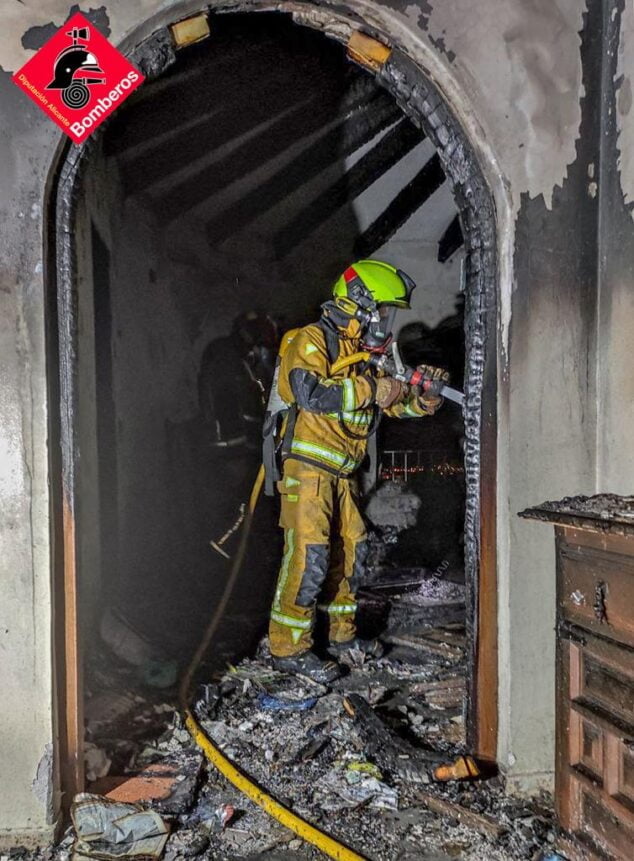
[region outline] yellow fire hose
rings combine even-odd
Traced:
[[[254,512],[264,482],[264,469],[261,465],[253,486],[239,544],[224,591],[190,664],[182,678],[179,689],[179,704],[186,726],[194,741],[213,765],[239,790],[279,822],[307,842],[311,843],[331,858],[341,861],[366,861],[363,857],[309,823],[281,804],[256,784],[225,756],[208,737],[197,721],[188,704],[189,690],[196,670],[208,648],[224,613],[238,576],[245,554]],[[360,360],[351,355],[345,362],[351,364],[351,359]]]

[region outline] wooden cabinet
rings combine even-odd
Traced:
[[[596,861],[634,861],[634,499],[605,496],[562,500],[522,512],[522,516],[555,522],[557,570],[557,650],[556,805],[559,822],[572,838],[566,848],[569,858]]]

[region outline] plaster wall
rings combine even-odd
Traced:
[[[428,72],[447,97],[478,151],[495,197],[500,230],[499,433],[498,540],[500,636],[500,758],[513,785],[524,791],[547,779],[553,763],[553,685],[543,666],[551,663],[554,570],[549,530],[516,522],[514,513],[526,504],[594,488],[596,424],[588,404],[594,382],[582,378],[587,368],[571,365],[571,357],[584,347],[592,362],[592,296],[586,316],[580,321],[573,268],[563,302],[558,287],[570,258],[557,259],[558,251],[574,233],[575,201],[583,188],[579,176],[569,188],[562,221],[556,194],[579,155],[576,145],[582,122],[582,63],[580,35],[586,3],[581,0],[495,0],[474,4],[468,0],[376,3],[354,0],[349,5],[368,27],[388,33]],[[52,773],[45,753],[53,742],[50,559],[47,475],[47,431],[42,248],[45,183],[59,137],[54,127],[11,83],[8,73],[23,64],[35,43],[41,26],[63,24],[69,5],[61,0],[13,3],[2,11],[0,106],[3,117],[0,147],[4,255],[1,268],[0,379],[3,454],[0,490],[2,504],[0,601],[3,673],[3,734],[0,743],[0,825],[7,843],[46,832],[53,820]],[[201,4],[114,0],[99,15],[114,44],[131,45],[161,24],[199,8]],[[552,264],[544,268],[530,246],[537,235]],[[624,440],[623,413],[613,409],[612,434]],[[519,212],[524,241],[515,243],[515,219]],[[614,315],[630,300],[620,291]],[[604,465],[605,481],[617,481],[621,480]],[[624,64],[633,49],[624,41]]]
[[[606,66],[604,70],[604,88],[606,95],[602,105],[602,147],[600,171],[597,178],[602,212],[600,236],[599,307],[597,334],[599,357],[597,368],[598,415],[597,436],[597,487],[601,491],[630,495],[634,486],[634,462],[631,433],[634,426],[634,376],[632,372],[632,345],[634,341],[634,198],[634,113],[632,103],[632,88],[634,81],[634,1],[622,0],[608,5],[604,17]]]
[[[103,607],[122,606],[140,583],[159,607],[165,596],[157,593],[161,575],[177,563],[181,542],[189,540],[179,527],[193,512],[181,510],[185,498],[177,481],[165,481],[165,477],[179,474],[170,446],[171,427],[197,411],[196,366],[185,318],[176,301],[178,284],[166,255],[151,212],[122,197],[115,164],[96,155],[86,175],[82,205],[77,218],[80,281],[78,291],[79,333],[79,445],[81,457],[78,523],[80,540],[82,620],[88,646],[93,642]],[[93,277],[96,267],[107,267],[94,248],[95,229],[109,252],[107,301],[101,300],[101,315],[109,315],[112,334],[100,361],[107,363],[112,385],[110,393],[97,392],[94,328],[107,325],[104,316],[95,318]],[[99,437],[105,433],[98,420],[98,405],[109,410],[107,440]],[[153,606],[149,600],[145,613]]]
[[[36,116],[36,109],[24,104],[6,74],[0,80],[2,108],[11,122],[3,122],[0,143],[0,210],[3,227],[0,263],[0,492],[0,676],[2,680],[2,731],[0,743],[0,839],[15,844],[12,832],[19,832],[24,840],[39,840],[48,833],[56,805],[53,765],[54,730],[53,675],[51,644],[51,595],[48,493],[47,418],[43,277],[42,212],[45,182],[57,135]]]

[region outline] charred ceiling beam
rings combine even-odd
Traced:
[[[206,42],[188,49],[187,52],[207,52],[182,64],[176,65],[167,77],[143,85],[134,96],[134,111],[120,111],[113,118],[105,145],[105,155],[122,155],[162,134],[166,128],[173,128],[189,121],[194,117],[208,114],[223,104],[230,87],[237,92],[247,92],[262,79],[261,69],[262,65],[269,69],[268,59],[273,47],[268,43],[254,44],[248,48],[250,62],[241,75],[236,76],[234,72],[244,60],[246,46],[240,42],[234,45],[216,45]],[[217,86],[220,80],[224,83],[221,92]],[[209,56],[211,50],[218,51],[217,55]]]
[[[311,144],[294,159],[247,195],[221,212],[207,223],[207,234],[210,244],[220,243],[230,235],[240,233],[247,225],[272,208],[302,185],[310,181],[335,161],[349,156],[398,119],[402,114],[392,99],[380,90],[368,105],[361,104],[331,130]]]
[[[186,177],[177,183],[168,185],[165,189],[156,190],[153,196],[159,209],[159,216],[164,225],[207,200],[212,198],[231,184],[284,152],[290,144],[288,132],[289,127],[298,126],[307,134],[317,131],[323,123],[319,108],[319,99],[316,97],[310,101],[284,112],[262,130],[234,148],[225,156]]]
[[[217,84],[207,86],[207,90],[217,93],[211,111],[207,97],[203,92],[204,109],[198,109],[175,121],[169,100],[162,112],[162,131],[122,153],[120,159],[123,184],[127,194],[138,193],[226,143],[238,138],[276,114],[274,106],[297,104],[313,95],[322,98],[312,76],[300,77],[290,90],[288,70],[284,65],[274,66],[263,76],[257,63],[248,67],[241,76],[227,79],[220,89]],[[369,99],[376,90],[376,84],[367,76],[361,76],[353,69],[346,77],[349,90],[361,97],[362,93]],[[168,147],[165,141],[165,130],[171,130]],[[153,119],[159,121],[158,113]]]
[[[443,263],[447,261],[464,243],[464,239],[458,214],[456,215],[445,231],[438,244],[438,262]]]
[[[158,183],[167,182],[168,178],[205,155],[210,155],[219,148],[248,134],[264,124],[273,117],[272,122],[268,123],[260,139],[264,147],[263,151],[257,150],[259,156],[265,155],[266,148],[271,148],[278,139],[278,134],[288,127],[289,122],[300,122],[304,113],[315,111],[319,105],[319,99],[315,94],[312,99],[307,91],[303,96],[299,94],[296,105],[289,113],[288,108],[276,118],[272,115],[270,103],[261,101],[242,110],[234,104],[222,106],[204,121],[192,128],[187,126],[173,136],[167,146],[164,141],[154,152],[143,151],[134,159],[122,165],[121,174],[125,193],[131,195],[141,192]],[[240,161],[240,168],[244,169],[241,157],[252,151],[253,144],[245,141],[244,145],[237,144],[230,157]],[[207,172],[208,164],[200,172]],[[257,131],[254,140],[259,140]]]
[[[223,96],[218,92],[217,83],[220,75],[226,81],[234,67],[238,65],[245,49],[243,45],[237,45],[223,50],[217,58],[190,62],[189,64],[178,64],[162,78],[143,85],[133,96],[134,102],[130,101],[133,110],[128,109],[115,113],[110,124],[104,146],[105,155],[119,155],[146,143],[165,131],[167,127],[173,127],[185,122],[196,116],[208,113],[219,106]],[[254,45],[251,50],[255,61],[265,56],[265,49],[270,51],[270,46]],[[210,50],[205,42],[200,48],[194,47],[187,51]]]
[[[389,170],[424,139],[424,133],[414,126],[409,119],[404,118],[388,131],[370,151],[364,155],[339,179],[325,190],[279,232],[275,239],[275,249],[278,257],[282,258],[300,244],[322,224],[347,203],[354,200]]]
[[[167,223],[212,197],[235,181],[281,155],[291,144],[320,130],[325,125],[325,114],[322,108],[335,93],[325,93],[323,87],[313,91],[315,96],[311,100],[279,115],[279,119],[220,159],[191,174],[177,184],[167,187],[164,193],[156,192],[156,202],[160,209],[159,215],[163,223]],[[341,104],[342,111],[350,113],[365,105],[373,90],[372,84],[369,89],[367,82],[359,78],[359,83],[351,88]],[[292,130],[299,130],[301,137],[295,137]]]
[[[425,202],[445,181],[445,175],[440,162],[439,156],[435,154],[409,183],[404,187],[383,212],[364,232],[355,243],[355,254],[359,257],[369,256],[386,243],[396,232]]]

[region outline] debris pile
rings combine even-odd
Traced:
[[[549,798],[524,802],[506,798],[499,777],[479,775],[466,747],[464,725],[466,646],[463,626],[452,615],[463,599],[461,591],[429,584],[421,591],[389,594],[389,615],[409,621],[388,633],[389,650],[384,658],[370,660],[354,649],[346,653],[347,673],[328,687],[274,670],[265,640],[256,653],[197,690],[192,707],[205,732],[230,760],[285,806],[373,861],[470,859],[474,861],[531,861],[552,845],[555,835]],[[110,775],[98,779],[89,789],[105,798],[78,797],[74,815],[76,827],[59,846],[34,856],[41,861],[134,857],[119,852],[106,814],[118,803],[134,823],[143,810],[152,812],[139,822],[140,833],[169,861],[187,858],[224,859],[316,859],[325,857],[251,803],[204,760],[171,704],[124,693],[89,701],[89,759],[97,773],[111,760]],[[77,815],[86,801],[104,817],[98,855],[82,833]],[[433,617],[414,617],[397,609],[403,602],[428,613],[434,607]],[[448,779],[454,771],[469,780]],[[109,834],[110,849],[103,842]]]

